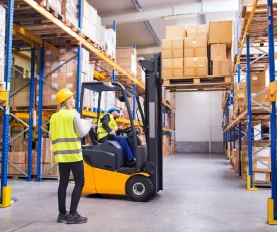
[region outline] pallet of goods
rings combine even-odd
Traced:
[[[232,80],[232,66],[231,57],[232,35],[232,21],[213,21],[206,25],[184,26],[171,26],[166,28],[166,38],[162,42],[162,77],[165,87],[172,89],[203,89],[204,87],[208,89],[215,88],[224,90],[229,88]]]

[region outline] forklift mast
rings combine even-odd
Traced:
[[[162,126],[162,91],[161,68],[161,54],[154,54],[154,59],[148,60],[140,60],[139,63],[146,75],[145,103],[145,133],[147,144],[148,162],[154,163],[156,168],[155,173],[151,178],[153,182],[156,187],[156,192],[163,189],[163,172],[162,137],[163,133]]]

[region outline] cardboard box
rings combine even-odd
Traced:
[[[184,51],[184,56],[185,58],[194,57],[207,57],[207,48],[185,48]]]
[[[11,154],[13,158],[13,163],[18,164],[25,164],[27,160],[26,157],[27,156],[26,152],[12,152],[12,154]]]
[[[219,76],[227,76],[231,75],[231,61],[227,59],[222,59],[224,60],[213,60],[211,61],[211,65],[212,75]]]
[[[197,57],[195,58],[184,58],[184,77],[190,77],[203,76],[207,76],[208,74],[208,62],[207,57]]]
[[[176,68],[174,69],[162,69],[162,79],[166,79],[179,78],[183,77],[183,68]]]
[[[209,25],[191,25],[187,26],[187,34],[188,36],[195,35],[207,35],[209,31]]]
[[[183,68],[183,59],[181,58],[178,58],[174,59],[162,59],[162,68],[165,69],[179,68]]]
[[[271,182],[270,178],[271,176],[270,177],[271,173],[269,172],[253,172],[253,182],[258,184],[258,183],[262,184],[266,184]]]
[[[162,58],[164,59],[179,58],[183,58],[184,54],[183,53],[183,39],[177,39],[173,40],[169,39],[166,39],[162,40]]]
[[[227,59],[227,55],[226,44],[211,44],[210,47],[210,59],[212,60],[216,60]]]
[[[227,44],[229,47],[232,43],[232,38],[233,34],[232,33],[233,25],[233,21],[211,21],[209,24],[209,44],[220,44],[218,43]]]
[[[265,103],[269,102],[269,96],[267,91],[266,91],[259,95],[255,97],[254,96],[258,93],[265,89],[267,87],[263,86],[251,86],[251,96],[253,99],[254,100],[261,103]],[[247,88],[245,88],[245,96],[247,96]]]
[[[241,162],[243,163],[247,163],[248,165],[248,152],[246,151],[241,151]]]
[[[262,172],[271,172],[271,160],[268,158],[260,158],[257,160],[253,159],[253,171]]]
[[[254,157],[259,159],[261,158],[265,158],[270,159],[271,155],[271,148],[269,147],[264,148],[262,147],[253,147],[253,154],[256,153],[254,156]]]
[[[207,46],[207,36],[205,35],[200,35],[196,36],[191,36],[184,38],[184,48],[206,48]]]
[[[29,106],[30,102],[29,104],[30,100],[30,92],[20,92],[16,93],[13,97],[13,106]]]
[[[28,150],[28,139],[22,138],[17,138],[13,140],[12,143],[12,150],[15,152],[27,152]]]
[[[251,86],[266,86],[266,73],[264,72],[251,72]]]
[[[187,37],[186,26],[167,26],[166,29],[166,39],[183,38]]]

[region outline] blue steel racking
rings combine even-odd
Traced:
[[[247,75],[247,97],[248,101],[247,112],[247,123],[248,151],[248,159],[249,165],[248,165],[247,188],[249,190],[258,190],[253,184],[252,173],[252,162],[253,156],[258,152],[252,153],[252,136],[253,138],[251,103],[258,105],[263,110],[270,112],[270,144],[267,145],[260,149],[260,151],[266,147],[271,147],[271,196],[268,200],[268,206],[267,223],[277,225],[277,184],[276,173],[277,169],[276,162],[276,100],[277,82],[275,77],[274,36],[273,0],[267,0],[267,7],[268,23],[267,27],[268,33],[268,49],[269,47],[268,55],[270,87],[269,86],[270,102],[270,110],[253,99],[268,90],[268,88],[258,93],[254,96],[251,96],[251,82],[250,73],[252,64],[265,56],[265,52],[254,61],[250,62],[250,38],[251,34],[249,33],[250,27],[259,0],[253,0],[252,10],[246,24],[241,43],[241,47],[238,51],[238,55],[235,67],[238,74],[238,82],[241,82],[240,73],[241,73],[240,60],[244,44],[246,41]],[[239,141],[239,152],[241,155],[242,143],[241,145],[242,131],[242,126],[241,121],[245,115],[245,111],[224,130],[224,136],[233,127],[238,123],[239,131],[238,137]],[[262,130],[258,132],[263,136],[263,132]],[[223,141],[226,143],[226,136]],[[240,173],[241,176],[241,167],[239,167]],[[254,47],[258,50],[260,48]]]
[[[25,84],[17,90],[10,94],[8,98],[18,92],[25,87],[30,84],[30,102],[28,116],[24,115],[24,119],[29,119],[29,125],[23,120],[10,112],[9,104],[5,107],[0,107],[4,112],[3,141],[2,166],[1,181],[1,188],[2,198],[1,207],[5,207],[10,204],[10,197],[11,188],[7,184],[7,167],[9,163],[26,176],[28,181],[31,181],[32,175],[32,141],[33,127],[36,123],[34,111],[35,75],[35,54],[39,45],[40,46],[39,83],[38,121],[38,133],[37,168],[37,181],[41,181],[43,175],[41,172],[41,160],[42,136],[43,132],[48,132],[43,128],[49,123],[48,118],[50,117],[43,115],[43,108],[42,104],[43,100],[43,83],[48,84],[52,89],[59,90],[46,81],[45,79],[64,65],[74,59],[76,56],[69,59],[48,74],[44,74],[43,65],[43,57],[44,49],[57,49],[55,47],[34,34],[30,31],[26,31],[21,26],[20,30],[24,30],[26,36],[24,41],[30,44],[31,50],[31,77],[29,82]],[[40,6],[33,0],[22,0],[26,5],[40,16],[44,17],[56,26],[60,30],[78,43],[77,66],[77,108],[80,112],[81,109],[78,109],[80,101],[81,57],[81,48],[84,47],[111,65],[117,70],[124,74],[126,78],[133,82],[135,86],[133,87],[142,91],[146,87],[122,68],[113,60],[96,47],[75,31],[55,17],[45,9]],[[21,169],[8,160],[8,146],[11,141],[29,130],[28,159],[28,173],[23,172]],[[7,89],[9,91],[12,62],[11,64],[13,27],[14,7],[14,0],[8,0],[7,26],[6,47],[6,61],[5,78],[7,85]],[[13,117],[27,128],[22,132],[20,134],[9,140],[9,122],[10,116]],[[78,20],[78,24],[80,32],[82,23],[81,14],[79,14]],[[99,73],[96,73],[100,80],[105,80],[107,78]],[[164,105],[170,109],[175,109],[170,104],[163,101]],[[115,81],[115,71],[112,72],[112,80]],[[80,0],[79,5],[79,10],[82,10],[82,3]],[[116,22],[114,22],[113,28],[116,32]],[[18,33],[19,28],[18,26],[14,29]],[[93,113],[87,114],[94,118]]]

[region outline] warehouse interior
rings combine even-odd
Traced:
[[[153,232],[184,231],[275,231],[277,223],[276,102],[277,83],[275,75],[277,0],[121,0],[117,1],[107,0],[0,0],[0,136],[1,140],[0,165],[1,188],[0,197],[0,232],[17,231],[149,231]],[[84,185],[77,212],[89,219],[83,225],[56,222],[59,214],[58,201],[58,189],[61,177],[50,127],[52,116],[62,108],[57,102],[57,93],[64,88],[73,92],[77,111],[83,119],[90,121],[95,131],[97,141],[93,140],[91,132],[81,139],[84,170]],[[99,136],[102,118],[114,108],[120,112],[115,121],[122,135],[126,136],[131,152],[135,154],[135,164],[129,167],[120,157],[124,153],[106,148]],[[75,183],[73,171],[69,178],[66,199],[69,208]],[[113,141],[110,145],[116,144],[124,152],[124,146]]]

